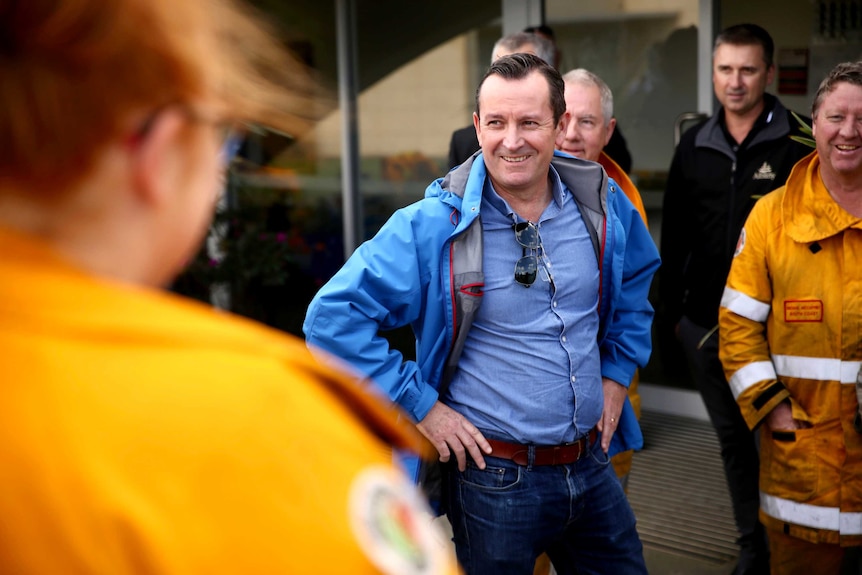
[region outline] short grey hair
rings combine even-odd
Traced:
[[[613,97],[612,92],[608,85],[597,75],[583,68],[577,68],[566,73],[563,77],[565,84],[573,83],[585,86],[594,86],[598,88],[600,96],[602,112],[605,126],[607,126],[613,117]]]
[[[550,65],[554,65],[556,50],[554,43],[549,39],[534,33],[522,32],[518,32],[501,37],[494,45],[491,57],[491,63],[493,64],[497,53],[501,48],[510,53],[522,52],[521,48],[523,48],[529,45],[533,47],[534,54]]]

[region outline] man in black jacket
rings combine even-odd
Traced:
[[[723,30],[716,38],[713,55],[713,85],[721,108],[709,119],[686,132],[678,145],[670,168],[664,200],[661,233],[662,264],[659,282],[661,325],[674,331],[685,352],[694,379],[718,435],[741,548],[736,574],[769,574],[768,548],[763,528],[758,519],[759,499],[758,483],[759,463],[756,439],[743,420],[718,358],[717,320],[719,304],[741,228],[753,204],[761,196],[784,184],[795,162],[814,150],[789,138],[793,135],[803,136],[798,123],[775,97],[764,92],[774,75],[773,40],[763,28],[752,24],[740,24]]]

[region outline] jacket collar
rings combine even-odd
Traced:
[[[571,156],[563,152],[555,151],[551,163],[558,173],[561,181],[568,188],[579,203],[593,211],[602,214],[607,213],[607,200],[606,193],[608,178],[600,164]],[[481,158],[481,149],[459,166],[451,170],[440,182],[440,188],[462,199],[461,211],[465,222],[473,219],[466,216],[467,212],[477,211],[481,202],[482,190],[487,174],[484,162]]]
[[[441,182],[440,187],[444,190],[449,191],[459,197],[464,198],[468,180],[472,170],[473,165],[481,154],[481,148],[461,164],[448,172]]]
[[[800,243],[808,243],[821,240],[835,235],[851,227],[862,228],[862,218],[855,217],[844,210],[831,198],[819,174],[820,162],[818,155],[814,151],[795,165],[788,179],[781,207],[783,221],[788,237]]]
[[[752,128],[756,135],[746,144],[747,148],[763,142],[774,141],[790,134],[791,128],[788,118],[787,110],[775,96],[764,93],[764,109]],[[736,156],[725,136],[725,123],[723,107],[705,122],[704,126],[697,134],[695,140],[696,147],[705,147],[714,149],[732,157]]]
[[[562,152],[556,151],[551,163],[559,174],[561,180],[572,193],[577,201],[582,205],[598,213],[606,214],[606,193],[608,178],[600,164],[574,157]]]

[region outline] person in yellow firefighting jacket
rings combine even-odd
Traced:
[[[858,407],[855,386],[862,356],[862,75],[862,62],[838,64],[821,84],[811,109],[816,152],[798,162],[784,186],[760,199],[754,207],[740,235],[719,312],[720,356],[732,391],[750,428],[761,426],[760,518],[769,533],[771,575],[859,573],[859,553],[862,542],[862,435],[853,426]]]
[[[0,351],[0,574],[150,575],[455,575],[461,572],[421,493],[392,458],[393,448],[419,454],[434,449],[400,412],[334,358],[312,355],[300,339],[164,290],[198,252],[226,181],[228,164],[247,128],[268,127],[299,137],[327,110],[328,97],[253,5],[241,0],[0,0]]]

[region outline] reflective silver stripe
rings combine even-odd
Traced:
[[[841,512],[839,516],[839,531],[841,534],[854,535],[862,534],[862,513],[858,512]]]
[[[739,291],[726,287],[723,293],[720,305],[741,316],[750,320],[761,323],[766,321],[771,309],[771,304],[762,302],[751,297]]]
[[[855,384],[858,372],[862,366],[862,361],[843,361],[839,359],[781,355],[773,355],[772,360],[778,375],[783,376],[822,381],[838,381],[843,384]]]
[[[776,379],[776,373],[772,362],[768,361],[751,362],[734,373],[729,382],[734,398],[738,398],[741,393],[750,387],[763,380],[772,380]]]
[[[830,507],[824,507],[799,503],[760,492],[760,505],[764,512],[770,516],[786,522],[807,527],[836,531],[843,535],[862,535],[862,512],[841,512],[838,508]]]

